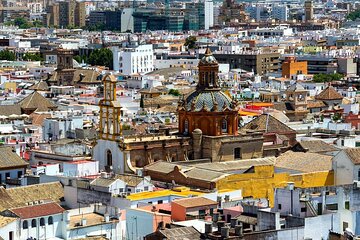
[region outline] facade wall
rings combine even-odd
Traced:
[[[202,141],[202,158],[209,158],[213,161],[229,161],[236,160],[235,152],[235,148],[240,148],[240,159],[245,159],[258,158],[262,157],[263,143],[263,137],[255,137],[232,136],[234,137],[229,136],[222,138],[215,138],[211,137],[203,136]],[[222,141],[226,140],[226,142]]]
[[[358,180],[354,178],[354,171],[355,171],[353,163],[351,161],[344,152],[339,152],[333,159],[333,166],[335,181],[335,185],[339,185],[352,184],[354,180]]]
[[[119,147],[117,142],[115,141],[111,141],[99,139],[97,143],[93,149],[93,158],[98,161],[99,161],[99,166],[100,170],[105,169],[105,166],[107,166],[107,152],[109,149],[112,155],[113,171],[116,173],[123,173],[126,171],[125,167],[124,158],[124,154]]]
[[[243,197],[264,198],[269,199],[270,206],[274,206],[274,187],[285,187],[287,182],[294,182],[296,188],[297,187],[304,188],[313,187],[330,186],[334,184],[334,173],[330,171],[310,173],[294,175],[289,175],[289,173],[280,173],[274,174],[274,166],[254,166],[254,173],[240,174],[236,174],[228,176],[223,179],[219,180],[216,184],[218,190],[225,189],[242,189],[242,193]]]
[[[19,228],[19,220],[16,220],[0,228],[0,236],[5,240],[11,240],[10,237],[11,233],[12,235],[12,240],[20,239],[18,228]]]
[[[305,239],[328,239],[329,235],[329,230],[331,230],[335,232],[342,232],[342,229],[340,229],[336,226],[339,226],[339,222],[340,218],[338,213],[334,214],[329,214],[321,215],[314,217],[309,217],[305,218],[305,220],[304,235]]]
[[[40,226],[40,219],[42,218],[35,218],[36,222],[36,227],[32,227],[31,223],[33,219],[25,219],[21,221],[20,225],[21,229],[21,233],[20,240],[26,240],[31,237],[38,239],[45,239],[56,237],[61,237],[62,235],[62,214],[58,214],[56,215],[52,215],[53,219],[53,224],[49,224],[48,222],[49,216],[42,217],[45,219],[45,224],[44,226]],[[23,229],[23,223],[25,220],[28,221],[28,229]]]
[[[25,169],[23,168],[19,168],[17,169],[12,169],[4,170],[0,170],[0,183],[5,181],[8,175],[10,178],[11,179],[16,179],[21,177],[24,173]]]
[[[122,239],[122,234],[119,223],[115,223],[112,222],[108,223],[102,223],[99,227],[99,225],[72,229],[67,231],[66,236],[64,236],[64,239],[68,240],[73,239],[78,239],[82,238],[86,239],[89,236],[100,236],[105,235],[106,238],[110,240],[115,240]]]
[[[300,62],[298,62],[294,60],[295,61],[287,61],[283,62],[282,67],[282,76],[287,78],[291,78],[292,75],[304,74],[306,75],[308,71],[307,70],[307,63],[306,61]]]

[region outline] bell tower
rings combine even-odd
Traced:
[[[207,47],[205,54],[205,55],[200,61],[198,66],[199,70],[199,81],[197,87],[198,89],[207,90],[215,89],[217,90],[219,89],[218,78],[218,70],[219,68],[218,63],[214,57],[213,56],[210,49],[208,48]]]
[[[61,48],[57,50],[57,67],[56,71],[58,75],[58,80],[57,85],[70,86],[74,86],[74,74],[75,70],[73,67],[73,54],[72,50],[69,50]]]
[[[116,101],[116,80],[114,76],[110,75],[106,75],[103,80],[104,90],[104,98],[99,102],[100,110],[100,122],[99,133],[100,139],[106,140],[119,141],[122,132],[120,123],[121,117],[121,108],[120,103]]]

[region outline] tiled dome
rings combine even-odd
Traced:
[[[208,111],[215,111],[219,112],[223,111],[224,108],[227,108],[232,109],[232,101],[230,97],[229,97],[224,93],[220,91],[195,91],[189,95],[186,99],[185,110],[188,111],[197,112],[195,111],[200,111],[205,108]]]

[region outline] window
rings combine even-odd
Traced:
[[[281,210],[282,206],[281,204],[278,204],[278,209]]]
[[[5,179],[10,178],[10,173],[8,172],[6,173],[5,174]]]
[[[107,166],[112,166],[112,154],[110,150],[107,150],[106,157],[107,155]]]
[[[40,220],[40,226],[45,226],[45,220],[46,219],[42,218]]]
[[[306,207],[302,207],[301,210],[301,212],[306,212]]]
[[[162,204],[163,202],[163,200],[158,200],[158,204]]]
[[[36,221],[36,219],[33,219],[31,222],[31,227],[34,228],[37,226]]]
[[[23,220],[23,224],[22,228],[24,229],[28,229],[28,222],[26,219],[24,222]]]
[[[53,218],[51,215],[48,219],[48,225],[52,225],[53,223]]]
[[[185,134],[187,134],[189,130],[189,124],[188,120],[185,120],[184,125],[184,130]]]
[[[347,227],[348,229],[348,224],[349,226],[348,222],[343,222],[343,230],[344,232]]]
[[[147,187],[146,185],[144,188],[144,191],[148,191],[149,189],[148,185]]]
[[[345,201],[345,209],[349,210],[350,208],[350,202],[349,201]]]
[[[124,192],[124,188],[119,188],[119,192]]]
[[[360,168],[358,171],[358,181],[360,181]]]
[[[228,126],[227,121],[228,120],[224,119],[223,118],[222,122],[221,126],[223,127],[221,127],[222,133],[227,133],[228,131]]]
[[[21,178],[22,174],[22,171],[18,171],[17,176],[19,178]]]
[[[131,192],[131,188],[128,188],[127,191],[130,192]]]
[[[235,148],[234,151],[234,159],[240,159],[241,157],[241,148]]]

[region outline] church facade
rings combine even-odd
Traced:
[[[148,135],[123,137],[121,133],[121,104],[117,102],[115,93],[116,81],[112,76],[106,75],[103,80],[104,88],[104,98],[100,103],[100,114],[99,139],[94,147],[93,152],[94,159],[100,161],[100,168],[118,173],[130,172],[134,173],[138,169],[159,160],[164,160],[169,162],[188,161],[202,159],[207,159],[214,162],[256,158],[262,157],[263,151],[263,134],[260,132],[238,133],[238,113],[237,102],[222,92],[218,82],[218,64],[208,48],[205,55],[199,62],[199,80],[196,90],[185,97],[178,103],[179,125],[179,132],[175,135]]]

